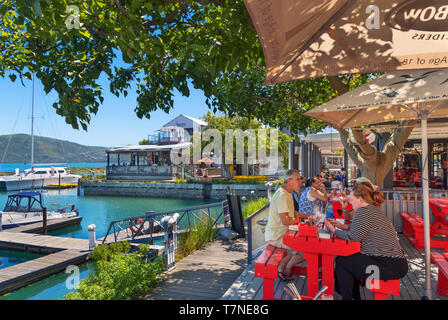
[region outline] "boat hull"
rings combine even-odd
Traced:
[[[6,212],[0,211],[0,217],[1,221],[0,230],[5,229],[27,225],[29,224],[43,222],[43,216],[42,212],[29,212],[25,213],[21,212]],[[64,212],[63,213],[50,211],[51,212],[47,212],[47,221],[60,218],[74,217],[78,216],[78,211]]]
[[[54,184],[77,184],[79,180],[79,176],[72,175],[70,176],[62,176],[59,178],[58,176],[46,178],[21,179],[19,178],[16,179],[12,178],[4,178],[4,180],[0,180],[0,191],[16,191],[20,190],[41,189],[46,186]]]

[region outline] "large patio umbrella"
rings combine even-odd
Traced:
[[[201,163],[208,164],[214,163],[215,162],[211,159],[206,157],[204,158],[203,158],[197,161],[197,163]]]
[[[430,250],[430,232],[428,166],[427,119],[448,117],[448,69],[432,69],[430,70],[418,70],[385,74],[314,109],[304,114],[332,124],[335,128],[342,129],[358,127],[363,125],[374,124],[396,120],[419,120],[421,124],[422,156],[422,174],[423,204],[425,251],[426,277],[426,296],[431,299]]]
[[[387,72],[391,71],[448,67],[447,57],[448,47],[447,0],[326,0],[312,1],[306,0],[244,0],[262,45],[266,64],[266,85],[290,80],[353,73]]]

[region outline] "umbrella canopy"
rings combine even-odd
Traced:
[[[263,47],[266,65],[266,85],[291,80],[351,73],[384,72],[411,69],[444,68],[448,67],[447,57],[448,49],[448,25],[446,21],[448,13],[446,0],[322,0],[318,1],[300,0],[244,0]]]
[[[427,70],[402,71],[386,74],[340,96],[304,114],[330,123],[336,128],[340,129],[357,127],[370,124],[386,122],[394,120],[420,120],[419,114],[427,112],[427,118],[443,118],[448,116],[448,69],[433,69]]]
[[[386,74],[336,98],[321,106],[304,114],[325,121],[339,128],[352,128],[367,124],[377,123],[408,119],[420,120],[421,126],[422,152],[422,173],[423,207],[425,250],[426,280],[426,295],[430,300],[432,296],[431,286],[430,259],[430,227],[429,204],[428,163],[427,118],[433,118],[448,117],[448,69],[440,69],[438,70],[419,70]]]
[[[201,163],[210,164],[215,162],[209,158],[203,158],[199,160],[198,159],[197,163]]]

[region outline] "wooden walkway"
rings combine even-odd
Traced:
[[[81,264],[88,260],[90,255],[89,246],[89,240],[85,239],[79,239],[36,234],[28,232],[42,232],[42,223],[37,224],[8,229],[0,232],[0,248],[42,253],[47,254],[43,257],[28,261],[6,268],[0,270],[0,295],[13,291],[42,279],[50,275],[63,271],[67,266]],[[63,225],[79,223],[80,219],[77,221],[64,219],[56,221],[52,220],[48,221],[48,227],[53,222],[51,229]]]
[[[43,257],[39,258],[19,264],[0,270],[0,295],[8,293],[45,278],[53,274],[64,271],[68,265],[77,265],[83,263],[88,259],[89,251],[68,250],[64,250],[59,252],[47,255]]]
[[[150,300],[216,300],[220,298],[244,270],[247,265],[247,243],[244,239],[228,240],[219,239],[186,257],[176,264],[175,268],[165,274],[166,280],[143,296],[139,299]]]
[[[425,293],[425,280],[424,251],[415,249],[412,243],[402,235],[399,235],[401,245],[408,260],[409,270],[408,274],[401,280],[401,285],[400,296],[389,296],[389,300],[420,300]],[[220,299],[223,300],[262,300],[262,279],[254,276],[254,266],[252,262],[241,274],[238,278]],[[437,275],[437,267],[431,264],[432,288],[433,300],[448,300],[448,297],[439,295],[436,291]],[[280,280],[276,280],[274,297],[278,299],[288,300],[291,298],[284,292],[285,282]],[[295,284],[302,296],[306,294],[306,278],[303,276],[296,276]],[[365,288],[361,289],[361,298],[364,300],[373,300],[373,294]],[[335,300],[339,300],[342,298],[335,292]],[[437,249],[431,249],[435,251],[442,251]]]

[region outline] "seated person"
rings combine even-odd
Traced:
[[[378,275],[377,280],[385,280],[400,279],[408,273],[408,264],[398,240],[398,236],[392,223],[383,213],[380,207],[384,200],[382,192],[366,178],[358,178],[355,183],[354,188],[349,197],[349,201],[356,213],[351,224],[347,230],[338,230],[327,220],[326,225],[328,230],[338,237],[347,240],[361,242],[361,252],[348,256],[338,256],[335,260],[335,288],[344,300],[360,299],[359,285],[364,281]],[[374,273],[370,274],[373,267]]]
[[[328,195],[324,185],[323,185],[318,177],[313,177],[307,181],[307,184],[300,197],[299,206],[299,211],[307,215],[314,215],[314,208],[316,207],[325,208],[325,203],[328,199]]]
[[[301,216],[306,217],[306,216],[294,210],[292,191],[296,190],[300,188],[301,180],[299,173],[295,170],[291,169],[286,172],[285,182],[281,187],[277,189],[271,199],[269,209],[268,220],[265,231],[265,241],[269,244],[279,248],[287,249],[288,253],[279,264],[278,271],[279,278],[285,281],[294,280],[294,278],[291,273],[292,267],[303,260],[303,255],[299,252],[294,251],[287,246],[283,244],[283,236],[289,229],[289,225],[298,224],[297,218]]]

